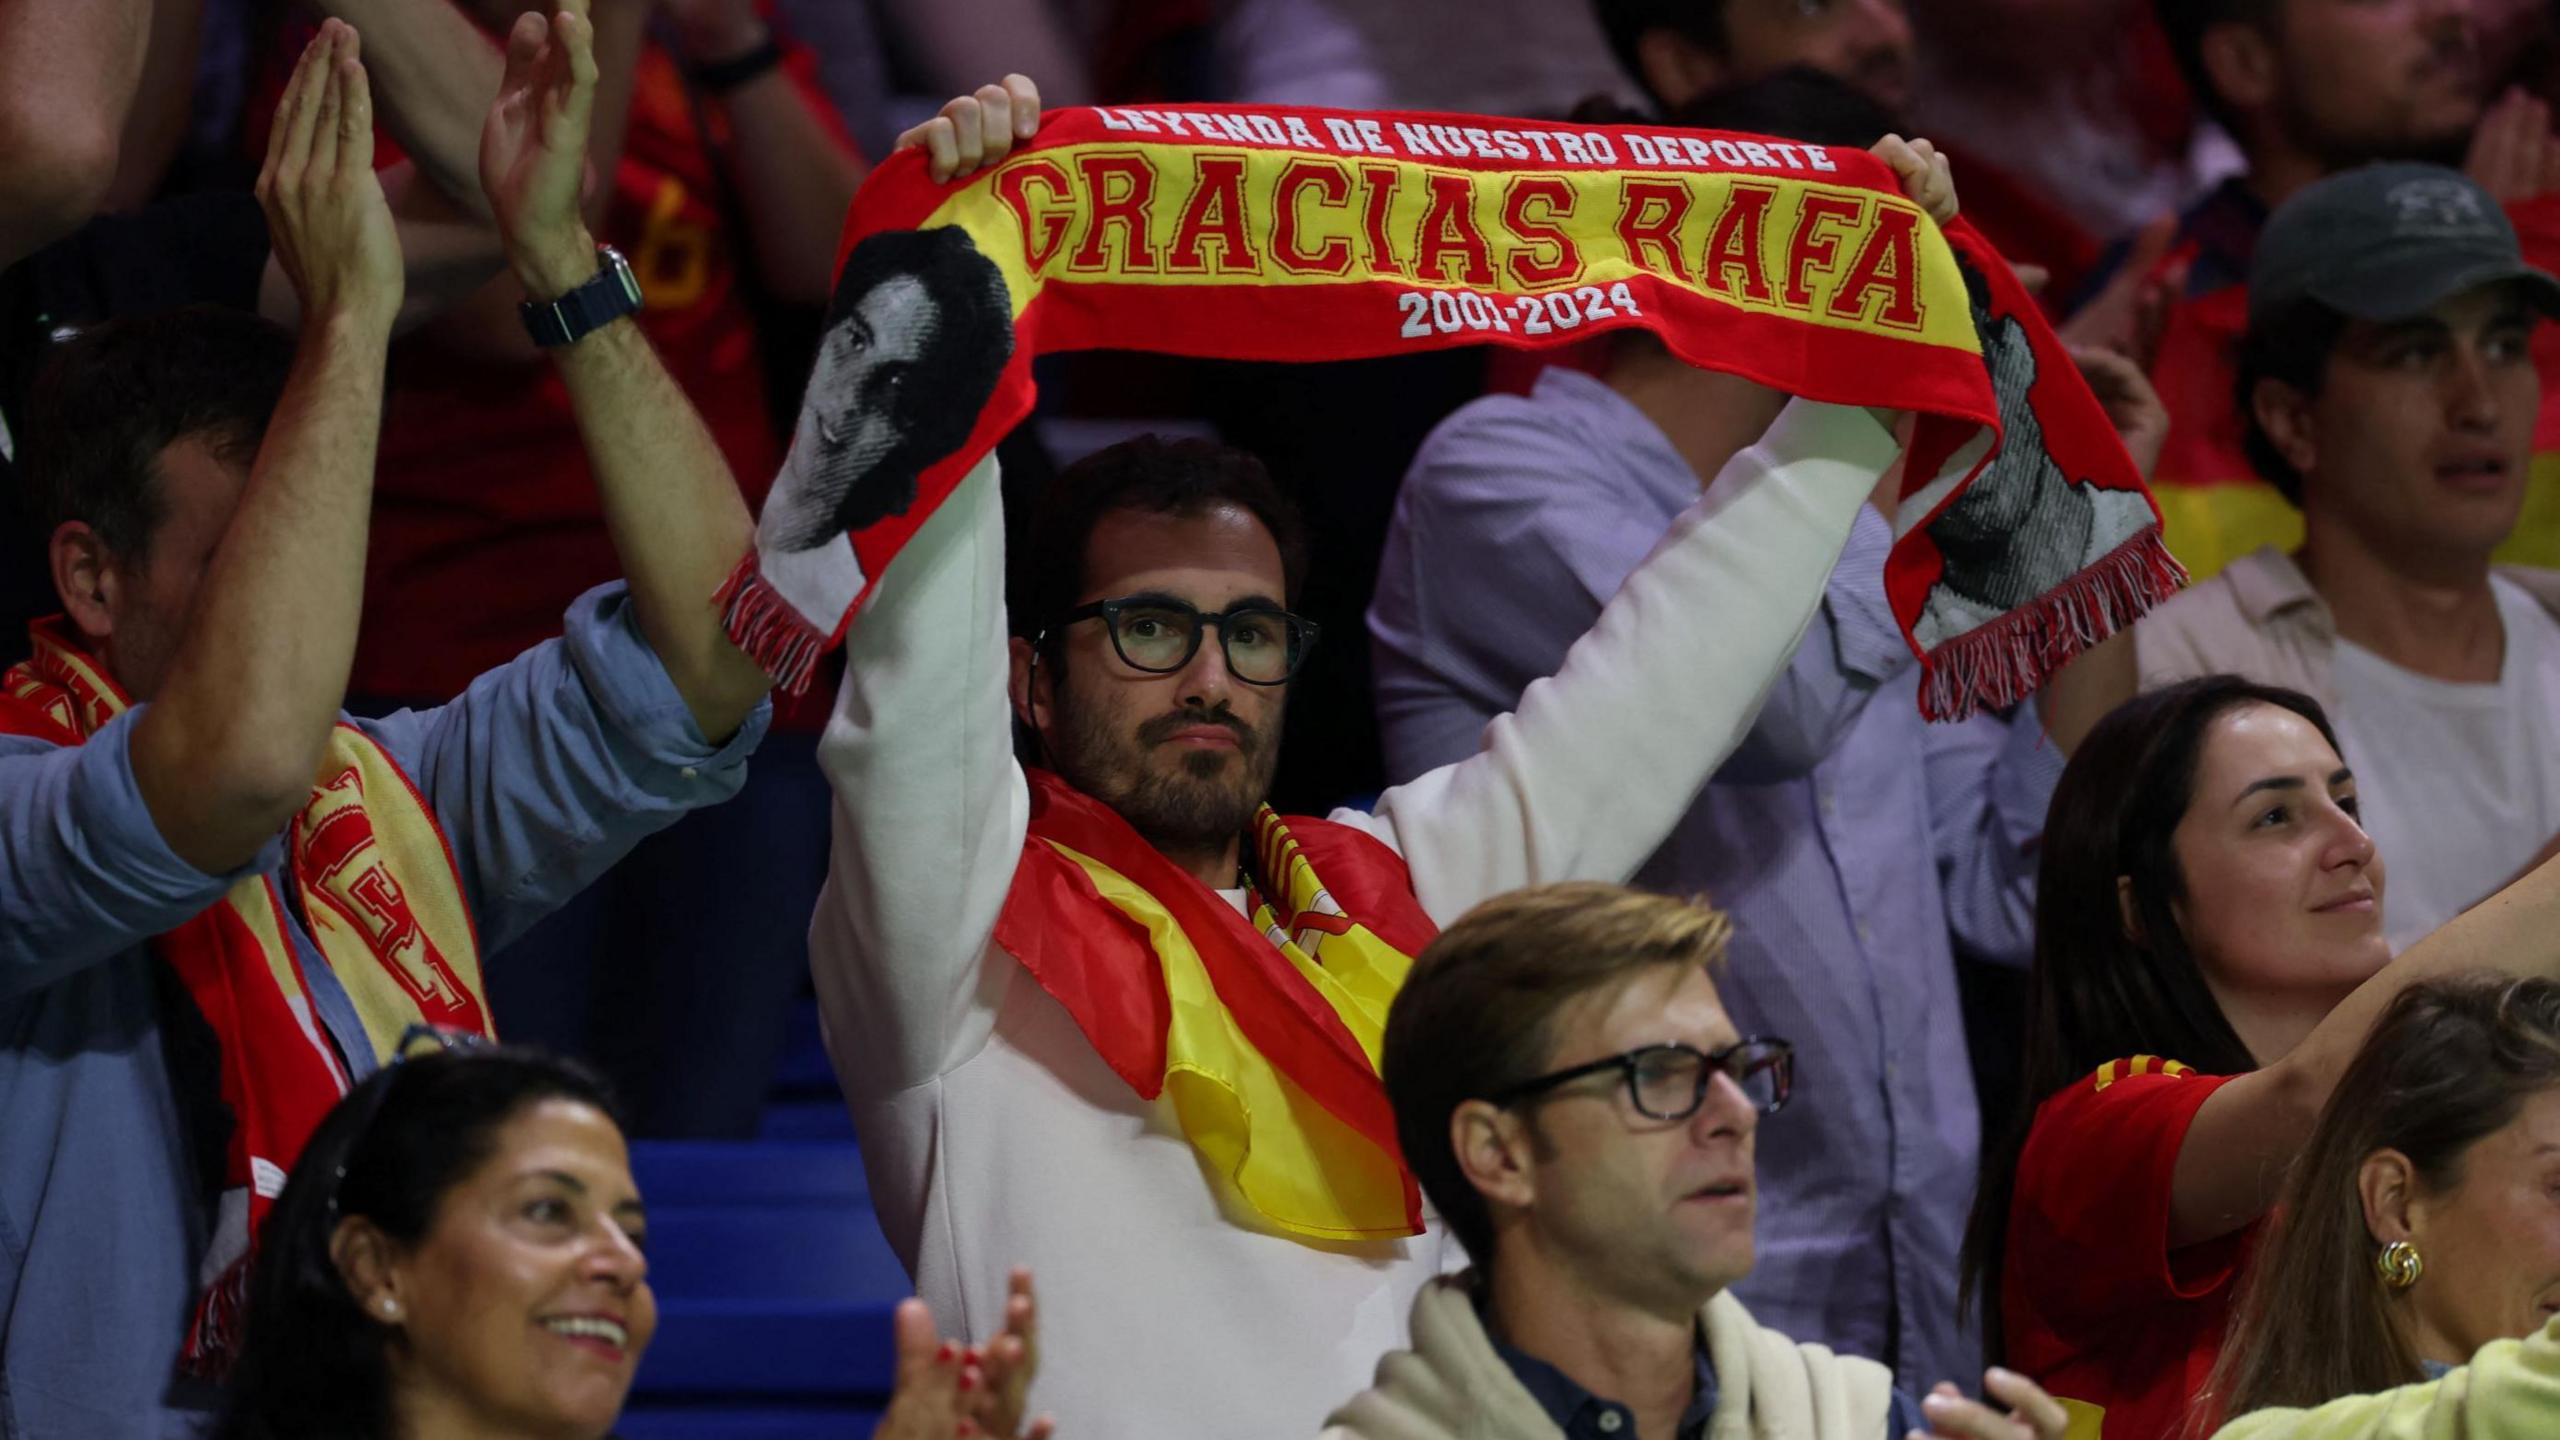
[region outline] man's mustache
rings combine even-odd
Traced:
[[[1138,738],[1149,747],[1166,742],[1180,731],[1202,725],[1216,725],[1230,729],[1237,737],[1240,750],[1250,754],[1257,748],[1258,738],[1255,728],[1240,719],[1223,704],[1214,710],[1194,707],[1168,713],[1145,722],[1139,727]]]

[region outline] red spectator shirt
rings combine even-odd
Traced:
[[[561,630],[564,611],[583,590],[621,575],[564,386],[548,360],[494,365],[437,350],[432,328],[394,347],[367,568],[365,614],[350,690],[368,696],[439,701],[457,694],[475,677]],[[716,170],[673,58],[653,43],[640,56],[629,127],[599,238],[626,254],[645,296],[639,322],[675,379],[701,413],[751,505],[760,504],[779,462],[751,311],[738,273],[749,242],[724,223]],[[785,70],[812,106],[835,122],[817,84],[814,56],[794,46]]]
[[[2140,1056],[2110,1063],[2040,1105],[2019,1163],[2007,1236],[2001,1295],[2008,1364],[2042,1384],[2072,1411],[2071,1440],[2171,1440],[2182,1433],[2191,1397],[2203,1388],[2219,1351],[2235,1280],[2255,1239],[2257,1227],[2173,1251],[2168,1242],[2173,1173],[2183,1140],[2198,1109],[2230,1076],[2199,1076],[2180,1063]]]

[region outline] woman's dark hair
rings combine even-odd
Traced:
[[[222,1440],[390,1440],[394,1433],[388,1351],[395,1333],[362,1309],[330,1255],[331,1240],[341,1218],[363,1216],[396,1245],[414,1246],[426,1236],[447,1193],[492,1159],[502,1127],[539,1102],[561,1098],[590,1105],[621,1122],[602,1080],[578,1064],[527,1049],[493,1048],[439,1052],[391,1064],[354,1089],[332,1109],[307,1143],[263,1229],[248,1292],[243,1351],[233,1374],[234,1401],[217,1435]]]
[[[1960,1311],[1980,1303],[1988,1354],[2002,1357],[2001,1283],[2016,1169],[2037,1109],[2046,1100],[2108,1061],[2142,1053],[2178,1060],[2207,1075],[2246,1074],[2257,1063],[2216,1003],[2176,915],[2185,888],[2171,842],[2192,798],[2208,735],[2219,718],[2248,705],[2274,706],[2305,718],[2335,747],[2336,735],[2321,706],[2307,694],[2215,674],[2138,695],[2102,718],[2070,757],[2049,807],[2039,868],[2035,939],[2017,1103],[2004,1133],[1984,1149],[1979,1184],[1961,1255]],[[2130,880],[2130,928],[2118,877]]]
[[[2425,1191],[2438,1195],[2460,1184],[2467,1155],[2475,1143],[2512,1122],[2530,1096],[2560,1084],[2560,982],[2484,974],[2442,978],[2411,986],[2394,999],[2344,1073],[2291,1172],[2234,1311],[2227,1341],[2198,1407],[2206,1424],[2271,1406],[2315,1407],[2346,1395],[2377,1392],[2426,1378],[2394,1312],[2407,1302],[2386,1288],[2373,1263],[2377,1248],[2364,1214],[2359,1175],[2366,1158],[2386,1148],[2406,1155]]]
[[[2249,328],[2239,344],[2234,369],[2233,398],[2241,430],[2244,454],[2255,471],[2298,509],[2302,501],[2302,476],[2282,455],[2257,418],[2254,396],[2260,380],[2280,381],[2311,398],[2319,394],[2330,354],[2347,325],[2344,314],[2314,300],[2304,300]]]

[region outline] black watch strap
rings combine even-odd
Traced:
[[[593,278],[550,301],[525,301],[519,311],[534,343],[543,348],[556,348],[570,344],[614,321],[641,309],[643,295],[626,260],[614,247],[598,245],[599,271]]]
[[[689,67],[687,73],[694,86],[707,95],[718,96],[734,90],[780,66],[787,56],[779,36],[768,33],[767,38],[754,48],[729,59]]]

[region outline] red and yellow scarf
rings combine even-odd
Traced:
[[[1252,1211],[1280,1233],[1332,1241],[1410,1236],[1421,1229],[1419,1192],[1403,1161],[1377,1065],[1387,1011],[1416,954],[1437,931],[1414,897],[1405,863],[1374,836],[1321,819],[1278,816],[1265,805],[1254,820],[1245,913],[1153,848],[1116,812],[1049,772],[1030,770],[1032,817],[1021,861],[994,936],[1068,1012],[1107,1064],[1145,1100],[1169,1093],[1186,1136],[1204,1161]]]
[[[1190,106],[1057,110],[1005,161],[951,185],[931,181],[922,152],[896,154],[873,171],[849,214],[834,305],[797,434],[749,555],[722,591],[730,635],[790,688],[799,688],[893,557],[973,465],[1032,409],[1034,356],[1097,347],[1267,361],[1320,362],[1470,345],[1549,349],[1616,329],[1647,329],[1684,360],[1818,400],[1914,411],[1899,536],[1886,568],[1886,591],[1925,670],[1923,710],[1942,717],[2015,700],[2180,584],[2148,497],[2099,405],[2004,261],[1961,220],[1942,230],[1904,196],[1888,167],[1865,152],[1731,134],[1405,113]]]
[[[232,1121],[220,1217],[203,1270],[204,1289],[185,1346],[184,1363],[195,1373],[220,1376],[234,1358],[255,1236],[308,1137],[349,1086],[348,1071],[326,1033],[289,934],[286,883],[313,942],[352,1002],[379,1060],[412,1023],[491,1036],[474,926],[444,832],[413,783],[389,754],[354,725],[340,723],[333,735],[308,802],[290,825],[285,876],[250,874],[206,910],[150,942],[153,952],[177,976],[220,1044],[222,1101]],[[76,747],[130,706],[116,682],[78,648],[58,617],[33,625],[34,655],[0,677],[0,730]]]

